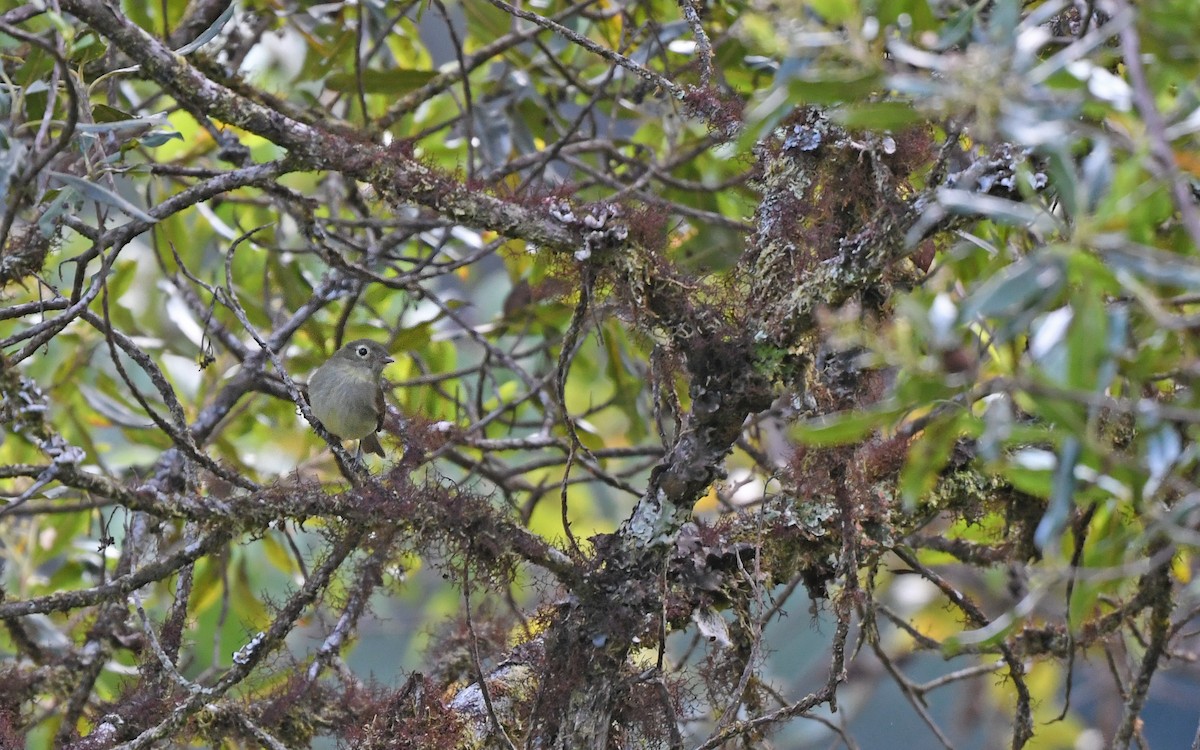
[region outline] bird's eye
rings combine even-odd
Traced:
[[[370,350],[365,346],[360,346],[356,348],[356,352],[360,358],[364,358],[368,356]]]

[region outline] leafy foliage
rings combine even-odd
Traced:
[[[1063,3],[832,0],[583,2],[125,3],[120,15],[98,0],[62,0],[0,10],[0,489],[0,744],[73,747],[306,746],[330,736],[348,747],[695,747],[820,746],[872,736],[871,712],[850,689],[888,679],[911,707],[912,731],[943,745],[1073,747],[1099,733],[1115,747],[1174,742],[1153,709],[1156,677],[1195,650],[1196,307],[1200,302],[1196,9],[1190,1]],[[391,350],[384,461],[362,467],[310,414],[302,383],[343,341],[373,337]],[[1001,719],[963,730],[947,687],[962,682]],[[822,627],[783,616],[804,588]],[[382,656],[366,646],[373,627],[404,646]],[[392,681],[376,672],[387,659],[412,671]],[[1112,711],[1078,699],[1081,689],[1112,698]]]

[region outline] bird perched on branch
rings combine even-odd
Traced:
[[[386,455],[375,433],[383,426],[386,407],[381,379],[382,369],[394,361],[383,346],[372,340],[358,339],[344,345],[312,374],[308,383],[309,399],[313,413],[326,429],[340,439],[358,439],[359,443],[357,457],[360,461],[364,449],[382,457]]]

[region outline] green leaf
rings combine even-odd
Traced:
[[[1074,437],[1068,437],[1064,443],[1054,470],[1049,504],[1035,532],[1034,541],[1038,549],[1044,549],[1053,541],[1058,539],[1066,526],[1070,513],[1074,506],[1074,497],[1076,485],[1075,469],[1082,454],[1082,442]]]
[[[129,121],[138,119],[134,115],[103,103],[97,103],[92,108],[92,118],[95,123],[105,123]]]
[[[1030,413],[1056,426],[1060,435],[1070,431],[1081,432],[1086,429],[1087,421],[1087,411],[1086,407],[1074,401],[1070,401],[1059,397],[1055,394],[1044,395],[1040,394],[1022,394],[1021,407]]]
[[[176,52],[181,55],[187,55],[194,51],[213,39],[218,35],[225,24],[232,18],[236,8],[236,4],[230,3],[223,13],[206,29],[194,40],[177,49]]]
[[[1074,167],[1074,161],[1071,155],[1065,148],[1058,147],[1047,150],[1046,156],[1047,162],[1046,172],[1063,206],[1068,214],[1074,216],[1080,212],[1080,195],[1081,191]]]
[[[1178,288],[1200,289],[1200,266],[1192,259],[1156,248],[1131,243],[1121,236],[1108,235],[1093,241],[1097,248],[1101,248],[1105,258],[1111,268],[1126,271],[1141,279]]]
[[[1001,475],[1018,490],[1028,495],[1040,498],[1048,497],[1051,490],[1051,471],[1054,465],[1054,456],[1048,451],[1037,449],[1022,449],[1011,456],[1010,461],[1001,467]]]
[[[831,113],[831,119],[850,129],[889,130],[898,130],[924,120],[924,116],[906,102],[890,101],[857,104]]]
[[[808,6],[825,20],[827,24],[832,25],[842,24],[856,17],[858,13],[857,3],[852,0],[808,0]]]
[[[934,487],[940,473],[950,456],[954,446],[961,434],[961,414],[947,419],[933,422],[925,429],[909,447],[908,457],[900,476],[900,491],[906,507],[914,507],[920,499]]]
[[[943,26],[933,49],[937,51],[945,51],[961,43],[968,35],[974,27],[976,21],[978,4],[969,6],[955,14],[952,19]]]
[[[97,184],[69,174],[53,171],[49,171],[48,173],[75,190],[85,198],[111,206],[136,219],[151,223],[157,222],[155,218],[117,194]]]
[[[406,328],[398,332],[393,343],[393,350],[398,351],[406,351],[423,350],[431,340],[435,318]]]
[[[877,429],[891,422],[899,411],[893,408],[872,410],[849,410],[807,421],[796,426],[794,432],[795,438],[808,445],[817,446],[840,445],[859,441]]]
[[[26,54],[12,76],[13,80],[20,86],[28,88],[36,82],[41,82],[50,72],[54,65],[54,59],[39,46],[33,44],[27,48]],[[31,117],[41,115],[30,112]],[[31,93],[28,89],[26,94]]]
[[[183,135],[176,131],[155,130],[136,139],[139,144],[148,148],[156,148],[163,145],[173,139],[184,140]]]
[[[793,103],[828,104],[855,101],[877,92],[883,86],[883,80],[878,73],[872,72],[864,74],[855,72],[843,73],[827,72],[819,77],[793,78],[788,81],[788,91]]]
[[[979,317],[1013,317],[1030,309],[1038,309],[1062,287],[1066,277],[1064,264],[1061,258],[1047,252],[1041,252],[1018,261],[1003,271],[991,277],[973,292],[960,309],[960,320],[963,325],[973,322]]]
[[[69,60],[77,66],[102,58],[107,53],[108,47],[104,40],[91,29],[87,29],[72,41],[68,54]]]
[[[1080,294],[1074,295],[1073,305],[1075,313],[1072,318],[1067,339],[1067,387],[1090,391],[1096,390],[1097,382],[1104,361],[1109,358],[1108,345],[1108,319],[1103,298],[1093,289],[1091,284],[1084,284]]]
[[[1102,199],[1108,192],[1113,179],[1114,169],[1111,147],[1107,138],[1098,138],[1095,142],[1091,152],[1085,157],[1081,166],[1081,186],[1084,192],[1086,211],[1095,212]]]
[[[362,76],[362,84],[364,92],[372,94],[402,95],[419,88],[437,75],[437,71],[404,69],[382,70],[364,70]],[[358,78],[352,73],[337,73],[326,78],[326,84],[329,89],[341,92],[358,92]]]
[[[278,570],[290,573],[296,569],[294,555],[279,540],[275,533],[267,533],[262,538],[263,550],[266,560]]]
[[[1052,225],[1052,218],[1045,209],[1034,201],[1022,202],[985,194],[972,190],[943,188],[938,191],[938,202],[947,210],[954,213],[980,215],[998,223],[1022,228],[1045,225]]]

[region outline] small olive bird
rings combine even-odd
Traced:
[[[340,439],[358,439],[359,447],[356,456],[360,461],[363,448],[382,457],[385,455],[376,433],[382,427],[386,410],[381,374],[385,366],[394,361],[383,346],[372,340],[358,339],[344,345],[311,375],[308,387],[310,403],[313,413],[326,429]]]

